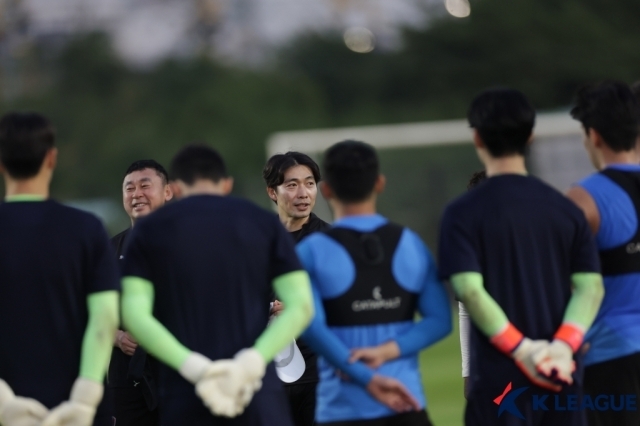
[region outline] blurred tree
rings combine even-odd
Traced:
[[[364,111],[374,111],[361,121],[405,121],[460,117],[464,115],[469,101],[481,89],[495,85],[508,85],[524,91],[539,108],[554,108],[568,104],[578,86],[599,79],[614,78],[632,82],[640,77],[640,64],[636,53],[640,40],[640,27],[636,24],[640,15],[640,3],[636,0],[622,0],[612,3],[601,0],[520,0],[482,0],[473,2],[470,18],[458,19],[445,14],[433,16],[424,29],[406,29],[404,36],[404,45],[402,51],[363,54],[353,53],[346,48],[340,36],[308,35],[282,54],[283,68],[294,74],[303,74],[321,86],[338,120],[344,122]]]
[[[260,72],[223,67],[206,58],[183,61],[169,61],[148,72],[135,72],[126,68],[111,50],[108,40],[104,35],[96,34],[73,41],[51,63],[56,77],[48,90],[5,104],[3,110],[13,108],[38,110],[51,117],[57,128],[61,153],[60,162],[53,189],[57,196],[63,198],[97,197],[108,196],[118,199],[122,175],[129,163],[137,159],[152,157],[166,165],[179,146],[195,141],[206,142],[217,148],[227,159],[230,171],[236,176],[240,195],[254,177],[260,178],[264,157],[264,142],[269,134],[279,130],[321,127],[327,124],[323,97],[307,80],[286,78],[275,72]]]

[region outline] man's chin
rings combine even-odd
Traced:
[[[293,218],[300,219],[305,219],[309,217],[311,212],[310,210],[307,212],[294,212],[292,215]]]
[[[132,213],[132,217],[134,220],[139,219],[146,216],[151,213],[151,209],[147,208],[144,209],[139,211],[133,211]]]

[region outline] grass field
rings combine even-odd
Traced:
[[[454,310],[452,319],[455,326],[451,334],[444,340],[422,352],[420,357],[421,369],[427,400],[428,411],[434,426],[462,426],[465,401],[463,394],[463,382],[461,376],[461,362],[460,355],[457,311]]]

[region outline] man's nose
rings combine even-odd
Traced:
[[[142,189],[138,187],[138,188],[135,189],[133,194],[133,198],[137,198],[143,195],[143,193]]]

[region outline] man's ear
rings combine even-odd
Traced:
[[[164,200],[167,201],[171,200],[173,197],[174,196],[172,186],[170,183],[167,183],[164,187]]]
[[[48,169],[53,170],[56,168],[57,164],[58,148],[54,147],[48,150],[44,160],[45,164]]]
[[[589,128],[587,132],[587,138],[589,138],[593,146],[597,148],[602,148],[602,146],[606,144],[605,143],[604,139],[600,133],[594,128]]]
[[[271,200],[277,203],[277,193],[275,188],[273,188],[267,187],[266,190],[268,195]]]
[[[476,129],[473,129],[473,143],[476,148],[485,148],[485,145],[479,133]]]
[[[321,181],[319,184],[320,191],[323,197],[327,200],[333,199],[334,198],[334,194],[332,189],[331,188],[325,181]]]
[[[222,194],[226,196],[232,192],[234,180],[232,177],[229,177],[224,179],[222,183],[223,187],[222,188]]]
[[[171,181],[168,185],[170,188],[171,193],[172,193],[174,198],[179,199],[182,197],[182,189],[179,181]]]
[[[527,146],[530,146],[534,141],[534,136],[533,131],[532,131],[527,142]]]
[[[386,178],[383,174],[379,174],[376,180],[374,187],[374,193],[379,194],[383,192],[386,186]]]

